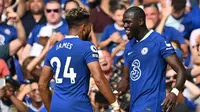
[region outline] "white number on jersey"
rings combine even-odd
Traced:
[[[71,84],[74,84],[75,83],[76,73],[74,73],[74,68],[69,68],[70,63],[71,59],[71,57],[67,57],[66,62],[64,66],[66,67],[64,67],[64,71],[63,75],[64,73],[63,77],[66,78],[70,78]],[[52,67],[54,62],[57,64],[55,76],[56,83],[62,83],[63,81],[63,79],[62,78],[58,78],[60,72],[61,64],[61,63],[58,57],[53,57],[50,62]],[[69,69],[69,74],[68,72]]]

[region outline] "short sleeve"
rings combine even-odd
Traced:
[[[183,29],[182,27],[183,31],[182,31],[184,38],[187,38],[188,39],[192,30],[193,30],[193,28],[192,23],[193,25],[192,20],[191,16],[192,18],[192,16],[189,12],[186,16],[185,15],[181,24],[183,25]]]
[[[46,56],[44,61],[44,65],[49,66],[51,66],[50,59],[51,59],[50,54],[50,52],[48,52]]]
[[[161,55],[164,59],[170,55],[175,53],[175,51],[170,42],[168,42],[170,41],[165,38],[167,37],[161,37],[163,36],[157,38],[161,38],[159,39],[160,43],[160,47],[159,47]]]
[[[88,46],[84,55],[84,58],[87,64],[91,62],[98,61],[99,59],[99,57],[97,49],[93,44],[92,44],[88,45]]]
[[[104,30],[101,36],[101,41],[100,39],[101,42],[106,40],[110,37],[109,32],[109,25],[107,25]]]
[[[37,26],[34,28],[33,29],[30,33],[28,37],[28,42],[26,42],[32,46],[33,46],[33,43],[37,42],[39,32],[41,28],[40,26]]]
[[[124,51],[124,66],[128,66],[129,65],[128,62],[127,58],[128,50],[127,52],[128,46],[127,44]]]
[[[32,32],[29,33],[31,34],[29,34],[27,43],[31,45],[32,46],[34,42],[33,34],[33,30]]]

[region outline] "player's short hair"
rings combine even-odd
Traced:
[[[128,8],[125,13],[132,13],[134,16],[134,18],[141,19],[142,19],[145,24],[142,25],[146,25],[146,24],[145,20],[146,22],[146,16],[144,10],[139,7],[135,6]]]
[[[65,18],[68,22],[69,27],[75,26],[79,26],[83,24],[85,24],[89,22],[89,18],[90,14],[86,9],[79,7],[77,8],[75,8],[69,11]]]

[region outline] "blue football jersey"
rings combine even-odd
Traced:
[[[198,5],[197,5],[193,7],[191,11],[184,16],[182,23],[184,27],[183,28],[183,34],[185,38],[189,39],[190,35],[191,32],[195,29],[200,28],[200,24],[199,19],[200,21],[200,9]]]
[[[185,40],[184,39],[183,34],[174,28],[165,26],[163,30],[163,31],[162,35],[166,37],[169,41],[174,41],[175,40],[179,42],[179,44],[185,44]]]
[[[110,39],[110,37],[113,33],[118,32],[122,38],[123,40],[127,40],[127,37],[125,29],[121,29],[117,28],[116,22],[115,24],[111,24],[106,26],[102,34],[100,42],[101,40],[101,42],[107,40],[109,37]],[[112,53],[117,45],[116,43],[112,42],[106,47],[108,51],[108,52]],[[114,64],[117,63],[118,59],[120,59],[123,55],[124,52],[122,51],[118,53],[117,53],[115,57],[114,58]]]
[[[0,26],[0,45],[8,44],[13,40],[17,38],[17,33],[16,29],[12,26],[8,25],[4,23],[1,23]]]
[[[34,43],[38,43],[39,39],[39,33],[41,28],[47,25],[48,24],[41,24],[43,25],[39,25],[35,26],[29,35],[27,43],[32,46]],[[56,32],[61,32],[61,34],[65,35],[69,34],[68,33],[69,28],[68,30],[68,24],[66,20],[63,19],[61,24],[62,25],[55,29]]]
[[[172,46],[168,40],[163,36],[151,30],[143,39],[144,40],[139,41],[139,42],[134,38],[127,43],[124,55],[124,61],[125,59],[124,65],[129,67],[130,79],[130,91],[131,97],[130,112],[143,112],[147,111],[154,112],[161,112],[161,104],[164,99],[166,94],[165,91],[165,72],[167,63],[165,60],[166,57],[174,53],[176,53],[175,52]]]
[[[48,66],[52,67],[54,73],[55,73],[54,77],[56,82],[52,99],[51,106],[51,112],[92,112],[92,108],[87,94],[88,94],[90,76],[90,72],[88,67],[87,64],[91,62],[98,61],[98,53],[96,48],[91,42],[87,41],[83,41],[77,36],[65,36],[67,37],[63,40],[55,44],[46,56],[45,65]]]

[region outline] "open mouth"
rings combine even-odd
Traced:
[[[105,63],[103,64],[101,65],[103,66],[107,66],[109,64]]]

